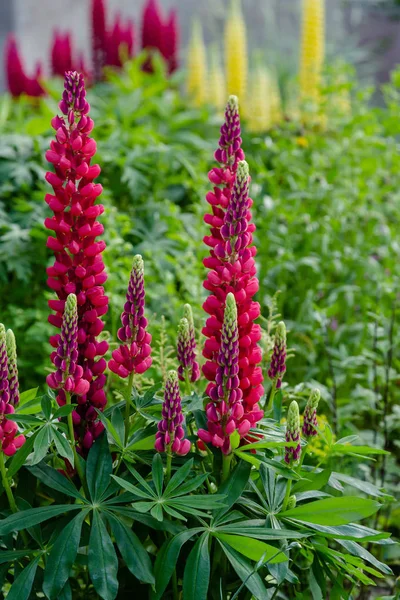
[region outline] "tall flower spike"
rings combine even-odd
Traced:
[[[26,85],[27,79],[17,45],[16,39],[13,35],[9,35],[7,39],[4,53],[5,59],[5,68],[7,79],[8,89],[13,97],[18,97],[24,93],[26,93]]]
[[[6,339],[6,332],[3,324],[0,323],[0,414],[4,414],[6,407],[10,400],[10,395],[9,376],[8,361]]]
[[[145,372],[152,364],[151,353],[151,335],[146,330],[148,322],[144,315],[145,303],[144,272],[144,264],[141,255],[136,255],[133,260],[133,263],[124,309],[121,316],[122,327],[118,330],[118,336],[122,344],[112,354],[112,358],[109,362],[109,369],[124,379],[133,372],[141,374]]]
[[[253,133],[258,133],[267,131],[271,125],[271,101],[270,94],[271,92],[267,69],[262,64],[258,63],[251,74],[250,83],[250,92],[248,102],[248,108],[247,123],[249,131]]]
[[[165,384],[164,399],[162,410],[162,419],[158,424],[158,431],[156,434],[155,449],[159,452],[165,452],[169,454],[186,455],[190,450],[191,445],[189,440],[184,437],[185,433],[183,427],[184,417],[182,412],[181,401],[178,378],[176,371],[169,371]]]
[[[251,422],[245,418],[245,411],[243,405],[243,392],[240,387],[239,370],[239,339],[237,305],[233,294],[229,292],[227,296],[221,335],[221,339],[215,376],[215,380],[206,388],[212,401],[207,405],[206,410],[208,421],[207,430],[199,429],[198,434],[201,440],[206,443],[211,443],[215,446],[220,448],[224,454],[231,454],[230,436],[234,431],[238,431],[240,437],[244,437],[250,430]]]
[[[293,447],[285,447],[285,462],[291,466],[292,464],[297,462],[300,458],[301,452],[300,422],[299,409],[298,405],[296,401],[292,401],[289,407],[287,415],[286,443],[294,442],[298,444]]]
[[[4,326],[0,323],[0,448],[6,456],[11,456],[25,443],[25,437],[22,435],[18,435],[18,428],[16,423],[5,418],[5,415],[14,413],[15,409],[10,402],[10,396],[9,375],[7,349],[7,338]]]
[[[210,64],[207,99],[208,103],[214,107],[219,111],[223,112],[226,96],[226,90],[224,73],[221,64],[218,46],[211,49]]]
[[[242,13],[240,0],[231,0],[230,12],[225,27],[225,58],[226,76],[227,92],[238,96],[243,106],[246,100],[248,68],[247,37],[245,20]]]
[[[16,344],[15,337],[13,331],[9,329],[6,334],[6,342],[8,361],[8,374],[10,394],[10,402],[14,407],[18,404],[20,399],[19,390],[18,370],[17,363],[17,357]]]
[[[282,379],[286,371],[286,330],[285,323],[282,321],[278,323],[275,334],[275,338],[273,352],[270,367],[268,371],[268,375],[271,380],[276,382],[276,389],[280,389],[282,383]]]
[[[207,94],[207,84],[206,86],[207,73],[206,52],[201,24],[197,21],[193,21],[192,33],[188,51],[187,70],[187,77],[186,86],[190,101],[196,107],[202,106],[206,102]]]
[[[106,64],[107,48],[106,10],[105,4],[105,0],[92,0],[91,5],[92,44],[93,77],[95,81],[101,81],[103,74],[103,68]]]
[[[318,435],[317,429],[318,425],[317,418],[317,410],[320,399],[320,391],[317,389],[313,389],[311,393],[306,405],[304,412],[304,418],[302,430],[304,437],[309,438]]]
[[[78,404],[74,416],[75,431],[78,436],[78,449],[82,450],[83,439],[86,450],[104,429],[95,409],[103,410],[106,404],[105,387],[106,377],[104,373],[107,365],[104,356],[108,349],[108,342],[97,339],[105,326],[101,318],[108,311],[108,298],[104,293],[103,285],[107,279],[102,254],[106,246],[104,241],[95,239],[103,233],[104,227],[97,219],[104,211],[103,205],[95,203],[102,190],[102,185],[93,182],[101,174],[99,165],[90,165],[96,150],[96,141],[89,136],[94,124],[89,115],[90,106],[87,101],[83,76],[76,72],[66,72],[64,91],[59,107],[63,116],[57,116],[51,121],[56,133],[56,140],[51,142],[50,150],[46,152],[46,159],[54,165],[55,172],[47,172],[46,179],[53,188],[53,194],[47,194],[45,199],[55,216],[45,219],[45,226],[55,235],[48,238],[47,247],[54,251],[55,263],[47,269],[49,287],[57,294],[58,299],[49,300],[49,307],[57,313],[49,315],[49,322],[61,329],[66,301],[69,294],[76,294],[78,311],[78,356],[77,363],[83,370],[82,378],[90,384],[89,392],[71,397]],[[64,390],[59,388],[57,400],[61,406],[66,402]],[[52,346],[57,349],[59,344],[59,335],[49,339]]]
[[[192,311],[190,305],[186,303],[185,308],[185,317],[181,319],[178,327],[177,350],[177,354],[179,363],[178,372],[179,379],[183,381],[187,379],[192,382],[194,382],[198,380],[200,376],[200,369],[198,364],[196,361],[196,349],[195,334]]]
[[[168,71],[169,74],[173,73],[178,67],[178,54],[179,32],[179,28],[177,11],[174,8],[170,13],[166,22],[163,27],[163,33],[161,41],[161,51],[167,63]]]
[[[142,48],[147,50],[150,54],[150,55],[143,66],[143,70],[147,72],[153,72],[153,67],[151,53],[155,50],[162,52],[164,28],[161,14],[161,10],[157,0],[148,0],[144,6],[142,20],[142,29],[141,33],[142,37]]]
[[[325,0],[303,0],[302,9],[301,52],[300,65],[300,91],[302,100],[310,100],[318,102],[320,94],[321,74],[324,60],[325,32]]]

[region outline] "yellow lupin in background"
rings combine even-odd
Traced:
[[[301,42],[300,81],[300,94],[303,101],[308,100],[317,103],[320,96],[321,74],[324,61],[325,47],[325,0],[302,0],[302,19]]]
[[[250,79],[250,88],[247,125],[250,132],[257,133],[264,132],[270,128],[271,124],[270,90],[268,73],[266,68],[258,63],[252,71]]]
[[[217,45],[210,50],[210,62],[208,84],[207,102],[219,111],[223,112],[226,102],[226,92],[224,72],[222,67],[220,53]]]
[[[245,21],[242,13],[240,0],[231,0],[230,10],[225,27],[225,58],[226,80],[226,91],[228,95],[236,95],[241,103],[241,107],[245,107],[248,72],[248,64],[247,37]]]
[[[187,81],[186,85],[188,94],[193,105],[200,106],[206,102],[207,98],[207,71],[206,52],[201,24],[197,21],[193,21],[192,34],[188,50],[187,73]]]

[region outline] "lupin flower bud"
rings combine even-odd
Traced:
[[[314,102],[319,101],[321,80],[321,75],[324,59],[325,31],[325,0],[303,0],[302,11],[301,54],[300,71],[300,89],[302,100],[313,100]]]
[[[294,447],[285,447],[285,462],[291,466],[292,464],[297,462],[300,458],[301,453],[300,432],[300,423],[299,408],[296,401],[292,401],[289,407],[287,415],[286,442],[295,442],[298,444]]]
[[[0,448],[6,456],[11,456],[25,443],[25,437],[22,435],[18,435],[18,428],[16,423],[4,417],[8,414],[12,414],[16,411],[10,401],[10,395],[9,374],[7,350],[7,338],[4,325],[0,323]]]
[[[195,350],[196,346],[194,336],[193,322],[190,324],[188,319],[185,317],[181,319],[178,327],[177,346],[177,355],[179,363],[178,374],[180,380],[185,381],[187,377],[189,381],[194,382],[198,380],[200,376],[200,369],[198,364],[196,361],[196,355]],[[190,313],[187,315],[190,319],[191,314],[191,309],[189,305],[186,305],[189,311],[185,310],[185,314]]]
[[[81,396],[86,394],[89,390],[90,385],[88,381],[83,378],[83,367],[77,364],[78,356],[78,324],[77,301],[75,294],[69,294],[66,301],[60,335],[58,337],[58,344],[57,351],[52,353],[52,361],[56,368],[56,372],[48,375],[46,380],[49,386],[53,389],[60,389],[67,393],[74,394]]]
[[[205,103],[207,95],[207,88],[206,84],[207,74],[206,51],[204,43],[202,28],[200,23],[196,21],[193,24],[191,40],[189,46],[188,52],[187,71],[188,75],[186,85],[188,95],[192,104],[198,107]]]
[[[226,76],[227,92],[238,96],[242,104],[244,103],[247,89],[248,60],[246,24],[241,9],[240,0],[231,0],[230,12],[226,22],[225,35],[225,56]]]
[[[251,423],[246,417],[242,400],[244,391],[240,388],[239,369],[239,336],[237,316],[237,307],[234,295],[230,292],[227,296],[221,335],[221,340],[215,377],[215,381],[208,386],[207,390],[212,402],[207,405],[206,410],[208,421],[208,430],[199,429],[198,434],[202,442],[211,443],[216,447],[220,448],[225,455],[231,453],[230,435],[236,430],[242,438],[250,431]]]
[[[17,359],[16,344],[15,337],[13,331],[9,329],[6,334],[6,341],[8,361],[8,374],[10,394],[10,402],[14,407],[18,404],[20,399],[19,392],[18,370],[17,363]]]
[[[313,389],[311,393],[306,405],[304,412],[304,418],[302,430],[304,437],[309,438],[318,435],[317,429],[318,425],[317,418],[317,410],[320,398],[320,391],[317,389]]]
[[[102,254],[106,246],[105,241],[97,239],[105,229],[97,219],[104,211],[104,206],[95,202],[102,191],[102,186],[94,181],[100,174],[100,165],[91,165],[92,158],[96,152],[96,141],[89,137],[94,125],[90,117],[83,76],[76,72],[67,72],[65,77],[64,92],[59,106],[62,116],[53,117],[52,124],[57,136],[46,153],[46,158],[54,167],[54,172],[46,173],[46,179],[53,189],[53,194],[47,194],[45,200],[55,215],[45,219],[45,226],[54,234],[48,238],[47,247],[54,251],[55,263],[47,269],[49,287],[56,293],[58,298],[49,301],[49,307],[57,313],[49,315],[49,323],[61,329],[66,301],[69,294],[76,294],[78,311],[78,354],[77,365],[83,369],[82,379],[90,383],[89,391],[81,395],[77,392],[79,398],[71,398],[78,403],[74,416],[74,424],[78,439],[78,450],[88,449],[104,428],[98,417],[96,409],[103,410],[106,403],[104,387],[106,380],[104,372],[107,366],[104,356],[108,349],[108,342],[97,339],[104,327],[102,316],[108,312],[108,298],[104,293],[103,285],[107,279]],[[57,402],[62,406],[66,401],[64,388],[59,388]],[[60,336],[54,336],[49,340],[54,348],[58,348]]]
[[[158,431],[156,434],[155,449],[159,452],[165,452],[168,454],[176,454],[182,456],[186,455],[190,450],[191,445],[189,440],[184,437],[185,433],[183,427],[184,417],[182,412],[181,401],[178,378],[176,371],[169,371],[165,384],[164,399],[162,410],[162,419],[158,424]]]
[[[286,371],[286,330],[285,323],[282,321],[278,323],[276,330],[274,346],[270,367],[268,371],[268,375],[271,380],[276,382],[276,389],[280,389],[282,383],[282,379]]]
[[[290,510],[296,507],[297,501],[296,497],[295,495],[291,495],[289,498],[286,508],[286,510]]]
[[[121,316],[122,327],[118,331],[118,336],[122,344],[112,354],[112,358],[109,362],[109,369],[124,379],[133,372],[141,374],[145,372],[152,364],[151,353],[151,335],[146,330],[148,322],[144,315],[145,303],[144,272],[144,265],[142,257],[138,254],[134,258],[124,309]]]

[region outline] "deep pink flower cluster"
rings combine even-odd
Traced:
[[[106,65],[121,67],[122,63],[121,49],[126,54],[126,58],[130,58],[133,56],[134,44],[134,33],[133,22],[128,19],[126,23],[122,23],[120,15],[117,15],[113,25],[109,30],[107,27],[107,20],[105,0],[92,0],[91,9],[92,37],[92,54],[94,77],[95,81],[100,81],[103,76],[103,69]]]
[[[243,392],[240,387],[239,370],[239,337],[236,302],[233,293],[228,293],[225,307],[215,381],[209,385],[208,392],[212,401],[207,405],[206,412],[208,421],[207,430],[199,429],[198,434],[201,440],[206,443],[211,443],[215,446],[220,448],[224,454],[229,454],[231,450],[230,435],[237,430],[241,438],[249,432],[251,425],[250,421],[244,417]]]
[[[163,407],[162,408],[162,419],[158,424],[158,431],[156,434],[155,449],[159,452],[166,452],[170,454],[174,453],[182,456],[186,455],[190,450],[191,445],[189,440],[184,437],[184,430],[182,426],[184,419],[182,411],[178,378],[176,371],[170,371],[167,377],[165,386]]]
[[[282,380],[286,370],[286,358],[287,354],[286,337],[286,328],[284,322],[282,321],[278,323],[275,334],[274,346],[270,366],[268,373],[269,378],[276,383],[276,389],[280,389],[282,384]]]
[[[128,377],[132,372],[142,374],[152,365],[151,351],[151,334],[146,330],[148,322],[144,315],[145,305],[144,270],[144,265],[141,255],[136,255],[133,260],[133,264],[123,312],[121,318],[122,327],[118,331],[118,337],[122,343],[112,354],[112,358],[109,362],[109,366],[110,370],[123,378]]]
[[[107,279],[102,254],[106,246],[104,241],[95,241],[103,233],[104,227],[97,219],[104,211],[103,205],[95,203],[103,187],[93,181],[100,173],[100,166],[89,164],[96,151],[96,143],[89,135],[93,128],[94,122],[88,115],[90,106],[87,101],[83,77],[76,72],[67,72],[65,79],[65,89],[59,106],[63,116],[53,117],[52,125],[56,132],[56,139],[46,153],[47,160],[54,165],[55,172],[46,173],[47,182],[53,187],[53,194],[47,194],[45,199],[55,216],[45,219],[45,226],[54,233],[48,238],[47,247],[54,251],[55,263],[47,269],[49,286],[57,295],[59,300],[49,300],[49,307],[57,313],[49,316],[49,322],[61,329],[66,300],[69,294],[76,294],[78,309],[78,355],[77,364],[83,368],[83,377],[90,385],[88,392],[73,398],[78,404],[75,426],[81,441],[86,437],[86,446],[102,431],[100,426],[93,427],[98,415],[95,409],[103,410],[107,398],[104,393],[106,361],[103,357],[108,349],[108,342],[97,340],[104,327],[102,317],[108,311],[108,298],[104,294],[103,285]],[[65,403],[65,390],[60,390],[56,399],[60,405]],[[56,335],[49,340],[56,349],[60,338]]]
[[[51,68],[52,74],[64,78],[66,72],[75,70],[83,74],[87,80],[89,76],[89,71],[84,61],[83,55],[75,56],[72,46],[72,37],[70,32],[63,34],[56,29],[53,34],[53,38],[51,50]]]
[[[205,216],[205,222],[211,226],[211,235],[204,238],[205,243],[210,247],[210,256],[203,261],[209,271],[204,287],[211,293],[202,307],[210,315],[202,332],[207,338],[203,352],[207,361],[202,370],[210,383],[207,389],[208,395],[213,388],[218,368],[218,357],[221,344],[221,332],[227,295],[232,292],[237,303],[239,342],[239,387],[242,392],[243,420],[248,421],[252,426],[263,417],[263,412],[259,407],[258,403],[264,392],[262,371],[260,365],[262,355],[258,342],[261,336],[260,326],[254,323],[260,313],[260,305],[252,299],[259,288],[254,258],[257,251],[252,241],[255,225],[251,223],[251,209],[252,201],[248,196],[248,186],[249,180],[247,163],[243,162],[244,154],[241,148],[240,126],[237,99],[231,96],[228,102],[218,150],[215,154],[216,159],[221,163],[221,167],[212,169],[209,175],[210,181],[215,184],[213,191],[208,193],[206,198],[212,208],[212,213]]]
[[[200,377],[200,367],[196,359],[196,346],[195,333],[192,310],[190,305],[186,304],[184,308],[185,314],[184,318],[180,322],[178,327],[177,348],[177,356],[179,364],[178,371],[178,376],[181,381],[185,381],[187,379],[194,384]]]
[[[9,35],[6,42],[5,53],[5,66],[8,88],[13,97],[18,97],[24,94],[34,97],[44,96],[45,92],[40,82],[42,68],[39,62],[36,67],[34,76],[30,77],[26,75],[18,48],[14,35]]]
[[[318,429],[317,410],[320,398],[320,393],[318,389],[314,389],[311,393],[306,405],[304,412],[304,418],[302,430],[304,437],[309,438],[318,435]]]
[[[0,324],[0,447],[6,456],[11,456],[25,443],[25,438],[22,434],[18,436],[18,428],[16,423],[7,419],[6,416],[15,412],[14,406],[10,402],[11,397],[10,390],[10,377],[8,361],[8,356],[6,340],[6,333],[3,324]]]
[[[172,9],[165,22],[162,16],[160,7],[157,0],[148,0],[144,7],[142,23],[142,48],[150,51],[155,50],[159,51],[166,61],[169,73],[174,72],[178,66],[178,39],[179,29],[176,10]],[[153,67],[151,57],[149,57],[144,66],[144,70],[148,72],[153,72]]]

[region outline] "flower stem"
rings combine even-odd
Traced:
[[[221,483],[223,483],[229,476],[230,472],[230,468],[233,456],[233,454],[231,453],[227,455],[224,454],[223,457],[222,466],[222,470]]]
[[[287,482],[286,492],[285,495],[282,507],[282,512],[285,511],[289,500],[291,491],[292,481],[290,478]]]
[[[273,407],[273,401],[275,396],[277,384],[277,380],[275,379],[273,382],[271,389],[269,398],[268,403],[266,408],[266,412],[269,412]]]
[[[134,372],[132,371],[129,376],[128,383],[126,400],[125,421],[125,447],[128,440],[130,428],[130,412],[131,400],[132,390],[133,386]]]
[[[188,369],[185,369],[185,378],[186,392],[188,396],[191,396],[191,385],[189,377]]]
[[[77,451],[76,446],[73,424],[72,412],[70,412],[67,417],[68,426],[70,441],[72,447],[74,458],[74,465],[79,477],[86,495],[89,497],[88,489]],[[65,392],[66,400],[66,405],[71,405],[71,395],[69,392]]]
[[[0,466],[1,478],[4,490],[5,490],[11,511],[14,513],[18,513],[18,508],[15,501],[10,485],[6,467],[5,466],[4,458],[4,454],[0,449]],[[25,546],[27,546],[29,542],[27,537],[25,531],[21,531],[21,533]]]
[[[172,455],[169,447],[168,449],[167,447],[166,469],[166,473],[165,477],[166,483],[167,485],[169,482],[171,477],[172,459]]]

